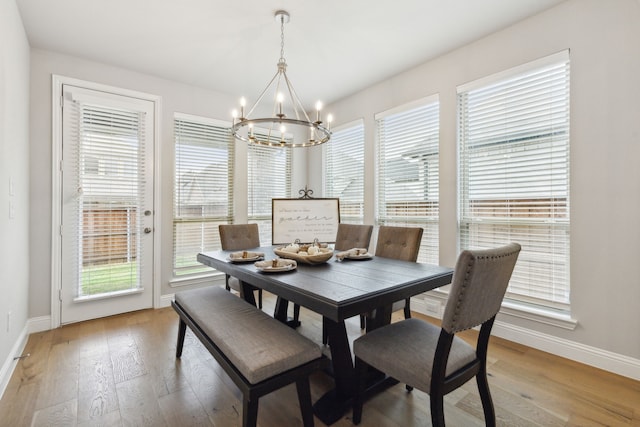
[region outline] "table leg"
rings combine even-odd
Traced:
[[[314,404],[314,413],[325,424],[330,425],[341,419],[352,407],[356,384],[356,373],[354,368],[352,355],[344,321],[336,322],[324,317],[323,322],[326,326],[329,347],[330,347],[335,388],[324,395]],[[365,392],[365,399],[380,392],[398,382],[392,378],[386,377],[384,373],[372,369],[368,374],[367,383],[367,388]],[[391,305],[374,310],[367,316],[367,330],[369,331],[390,323],[391,317]]]
[[[278,297],[276,303],[274,314],[274,318],[284,323],[293,328],[296,328],[300,326],[301,322],[294,319],[296,318],[288,317],[288,300],[284,299],[285,298]]]
[[[336,322],[325,318],[324,321],[326,325],[331,355],[333,372],[335,384],[335,388],[324,395],[314,404],[314,413],[321,421],[328,425],[332,424],[339,420],[352,406],[352,399],[355,392],[355,372],[344,321]]]
[[[391,322],[392,310],[392,304],[387,306],[377,308],[369,313],[367,313],[366,326],[366,331],[369,332],[382,326],[387,325]]]
[[[240,297],[244,299],[247,302],[257,307],[256,300],[255,301],[254,291],[255,287],[245,282],[241,281],[240,282]]]

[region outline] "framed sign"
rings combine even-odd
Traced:
[[[272,244],[289,244],[299,239],[301,243],[311,243],[315,239],[323,243],[334,243],[340,221],[339,198],[300,198],[302,199],[272,199]]]

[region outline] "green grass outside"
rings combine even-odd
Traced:
[[[114,264],[108,264],[89,266],[84,267],[82,271],[82,278],[81,287],[83,296],[95,295],[131,289],[136,289],[138,282],[138,267],[136,261],[132,262],[126,262]]]

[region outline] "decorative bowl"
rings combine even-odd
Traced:
[[[283,250],[285,247],[278,247],[274,249],[274,253],[282,258],[297,260],[295,261],[308,264],[319,264],[327,262],[333,255],[333,250],[329,248],[318,248],[319,252],[313,255],[306,255],[288,251]]]

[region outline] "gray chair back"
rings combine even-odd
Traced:
[[[339,251],[348,250],[354,248],[369,248],[370,240],[372,234],[373,226],[371,225],[349,224],[339,223],[334,248]]]
[[[409,227],[387,226],[379,226],[375,255],[376,256],[414,262],[416,262],[420,247],[423,231],[422,227]]]
[[[465,250],[460,253],[455,268],[451,288],[442,320],[442,328],[451,334],[478,326],[494,316],[498,313],[521,248],[516,242],[498,248],[483,250]]]
[[[219,227],[219,231],[221,242],[221,246],[223,250],[239,250],[255,248],[260,246],[260,240],[258,224],[221,224]]]

